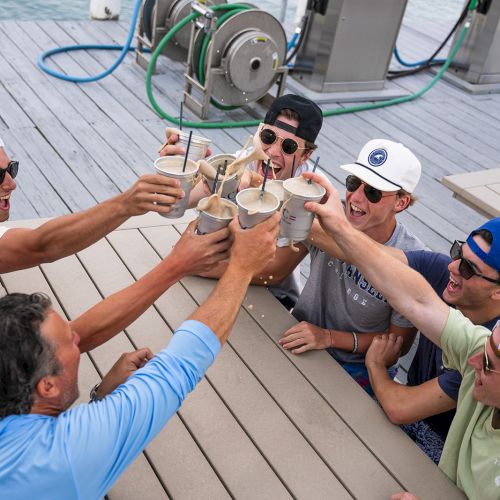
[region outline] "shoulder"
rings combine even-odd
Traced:
[[[433,268],[436,270],[442,270],[446,271],[451,259],[447,255],[426,250],[406,250],[405,254],[408,260],[409,266],[417,270]]]
[[[391,237],[385,244],[399,249],[407,251],[414,250],[423,250],[427,248],[422,241],[416,236],[408,231],[404,225],[398,221],[396,224],[396,227]]]

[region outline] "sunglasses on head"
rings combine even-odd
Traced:
[[[383,197],[392,196],[397,193],[393,193],[383,194],[383,192],[365,183],[360,179],[353,175],[348,175],[345,182],[346,188],[349,192],[354,192],[364,183],[364,192],[365,196],[369,202],[375,204],[379,202]]]
[[[19,161],[9,161],[9,162],[6,168],[0,168],[0,184],[2,184],[5,178],[6,173],[10,173],[8,174],[13,178],[15,178],[18,172],[19,165]]]
[[[499,373],[500,375],[500,371],[492,369],[490,363],[486,348],[487,348],[488,339],[486,339],[484,348],[483,357],[483,369],[485,373]],[[489,337],[489,342],[493,350],[497,357],[500,357],[500,352],[496,346],[495,345],[493,338],[493,332]],[[492,330],[494,331],[496,327],[497,326]]]
[[[284,154],[290,155],[294,154],[298,150],[305,150],[309,148],[301,148],[295,140],[290,138],[283,138],[277,134],[273,129],[268,128],[264,128],[260,131],[259,135],[261,142],[266,145],[271,145],[275,143],[278,139],[281,141],[281,149]]]
[[[460,260],[459,268],[458,268],[460,276],[466,280],[469,280],[472,276],[477,276],[483,279],[492,283],[500,285],[500,280],[491,278],[482,274],[475,269],[475,265],[469,260],[463,257],[463,246],[464,242],[462,241],[455,240],[450,250],[450,257],[454,260]]]

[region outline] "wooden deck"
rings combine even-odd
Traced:
[[[283,350],[277,342],[282,332],[296,321],[263,287],[253,287],[248,292],[229,341],[204,379],[187,399],[178,413],[126,472],[109,493],[109,499],[245,499],[347,499],[386,500],[394,492],[407,488],[423,499],[463,498],[462,494],[398,427],[390,424],[380,408],[325,351],[316,351],[297,357]],[[1,275],[0,293],[44,291],[51,296],[57,309],[69,318],[76,317],[101,299],[130,284],[158,263],[176,241],[191,213],[183,220],[171,221],[154,214],[131,220],[103,240],[75,256],[29,270]],[[172,331],[204,300],[213,285],[212,280],[190,277],[174,285],[138,320],[122,333],[82,358],[80,373],[81,402],[87,402],[90,389],[122,353],[147,345],[156,353],[167,343]],[[40,220],[22,224],[36,225]]]
[[[136,65],[132,53],[112,75],[97,83],[76,85],[45,76],[36,66],[36,59],[41,51],[56,46],[79,43],[123,43],[127,30],[126,24],[110,22],[26,22],[0,21],[0,132],[11,155],[21,161],[19,187],[12,200],[12,219],[23,219],[58,215],[86,208],[128,187],[140,173],[150,172],[166,123],[158,118],[151,109],[145,93],[144,71]],[[483,222],[484,217],[454,198],[451,191],[440,183],[443,176],[493,168],[499,164],[500,153],[499,132],[500,95],[472,96],[444,82],[439,82],[432,90],[416,101],[390,108],[328,118],[319,137],[320,165],[340,188],[346,174],[337,166],[353,160],[364,143],[369,139],[383,137],[402,142],[415,152],[423,163],[423,175],[417,191],[419,202],[400,218],[432,249],[446,252],[454,239],[463,239],[470,230]],[[436,11],[434,19],[406,18],[398,42],[399,51],[408,60],[420,59],[431,53],[449,28]],[[163,59],[159,65],[160,74],[154,77],[155,95],[161,107],[176,115],[183,85],[182,65]],[[53,61],[54,67],[72,74],[97,74],[114,62],[117,53],[95,51],[57,56]],[[215,152],[234,152],[254,130],[248,129],[202,131],[213,140]],[[432,74],[422,74],[396,81],[398,85],[409,91],[419,90],[431,80]],[[228,117],[213,110],[211,118],[242,119],[263,115],[264,110],[258,104],[250,109],[231,112]]]

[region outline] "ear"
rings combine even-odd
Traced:
[[[35,392],[39,398],[46,400],[56,398],[60,395],[60,390],[59,385],[56,380],[56,376],[45,376],[38,381],[35,387]]]
[[[396,201],[394,207],[394,212],[399,213],[406,209],[409,206],[411,199],[410,195],[406,194],[405,194],[401,196],[396,196]]]
[[[312,149],[308,149],[310,150],[306,150],[302,155],[300,160],[300,164],[301,164],[307,161],[311,156],[314,150]]]
[[[499,301],[500,301],[500,286],[496,286],[492,292],[490,296],[492,300]]]

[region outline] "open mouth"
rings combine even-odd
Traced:
[[[279,174],[282,169],[280,166],[272,162],[271,162],[267,177],[268,179],[272,179],[279,178]],[[265,171],[266,166],[266,162],[262,161],[260,161],[259,165],[259,169],[258,173],[263,176]]]
[[[447,285],[447,291],[451,294],[457,293],[461,288],[461,285],[455,280],[450,276],[449,281]]]
[[[0,197],[0,210],[4,211],[8,211],[10,207],[10,203],[9,198],[10,200],[10,195],[11,194]]]
[[[352,203],[350,201],[349,206],[349,215],[354,218],[364,216],[362,215],[366,215],[366,212]]]

